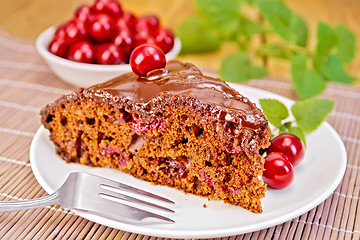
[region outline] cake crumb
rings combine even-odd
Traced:
[[[205,204],[203,204],[203,208],[207,208],[207,205]]]

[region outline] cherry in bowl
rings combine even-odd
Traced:
[[[96,62],[102,64],[109,64],[107,65],[114,64],[119,64],[126,61],[123,53],[121,49],[116,45],[112,43],[102,43],[104,44],[99,44],[96,49],[95,58]]]
[[[160,29],[155,37],[155,41],[157,46],[158,46],[162,49],[164,53],[167,53],[173,48],[174,44],[174,36],[172,32],[170,30],[166,29]]]
[[[174,36],[171,30],[165,28],[160,24],[160,20],[156,15],[137,16],[130,12],[123,10],[121,5],[118,0],[95,0],[93,4],[89,5],[81,5],[75,11],[72,19],[57,27],[55,33],[52,38],[52,42],[48,46],[48,50],[57,56],[83,63],[92,63],[105,65],[128,64],[130,55],[133,49],[142,44],[149,43],[157,45],[166,54],[172,52],[178,52],[179,48],[175,44],[180,42]],[[90,61],[82,57],[75,57],[74,52],[79,52],[79,50],[75,51],[73,46],[84,41],[91,43],[96,49],[100,49],[96,54],[94,61]],[[119,49],[122,54],[117,53],[114,47],[108,47],[111,43],[115,44]],[[69,48],[72,48],[72,52],[68,54]],[[125,57],[120,57],[122,61],[118,61],[120,55]],[[174,57],[168,57],[169,60]],[[107,47],[102,46],[107,44]]]
[[[121,16],[123,15],[123,11],[121,6],[119,2],[116,0],[96,0],[94,4],[91,8],[92,12],[97,13],[106,13],[110,15],[115,17],[117,16]]]
[[[48,48],[50,52],[60,57],[65,58],[67,57],[69,46],[65,41],[64,39],[60,38],[54,38],[50,43]]]
[[[66,57],[70,60],[71,60],[84,63],[94,63],[94,54],[95,50],[94,45],[87,41],[81,41],[72,45],[69,49],[68,56]]]
[[[107,14],[101,13],[97,13],[92,16],[87,24],[87,28],[90,37],[94,42],[103,43],[110,41],[116,36],[117,32],[116,23],[114,19],[110,16]]]

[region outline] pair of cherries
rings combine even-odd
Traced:
[[[129,57],[132,51],[138,46],[145,43],[150,43],[156,45],[165,53],[169,52],[173,48],[174,42],[174,34],[169,30],[161,27],[159,20],[156,16],[151,15],[147,16],[137,17],[131,13],[123,10],[121,6],[117,0],[96,0],[94,4],[90,6],[84,5],[79,7],[76,11],[73,19],[58,27],[51,42],[48,47],[49,51],[58,56],[83,63],[112,64],[129,63]]]
[[[267,154],[265,158],[265,162],[264,166],[265,170],[263,173],[263,178],[264,182],[268,184],[271,188],[278,189],[282,189],[290,185],[294,178],[294,171],[293,167],[301,162],[304,157],[305,152],[305,148],[302,142],[299,138],[292,134],[288,133],[284,133],[277,136],[271,140],[271,145],[266,151]]]

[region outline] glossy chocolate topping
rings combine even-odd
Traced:
[[[227,114],[223,119],[233,121],[235,117],[240,117],[235,113],[240,113],[242,119],[250,125],[257,126],[267,124],[267,120],[259,109],[245,97],[227,85],[224,81],[204,75],[194,65],[186,63],[185,64],[177,61],[169,61],[164,69],[158,69],[149,73],[146,78],[138,76],[132,73],[126,74],[102,84],[96,85],[86,90],[87,94],[94,98],[99,98],[118,97],[125,98],[134,103],[139,103],[146,104],[160,96],[160,93],[168,93],[180,96],[191,97],[198,99],[202,102],[215,105]]]

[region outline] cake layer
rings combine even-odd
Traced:
[[[130,73],[100,85],[85,89],[80,89],[74,93],[63,96],[54,103],[47,106],[41,111],[42,123],[50,132],[50,138],[55,144],[59,155],[68,162],[76,162],[90,166],[116,168],[144,180],[177,188],[187,192],[208,197],[212,199],[221,199],[228,203],[241,206],[254,212],[262,212],[260,199],[265,195],[265,187],[259,178],[263,171],[263,160],[258,153],[258,149],[267,147],[269,137],[268,122],[260,110],[252,103],[220,80],[205,76],[193,65],[173,61],[168,63],[165,69],[156,70],[148,74],[148,78],[140,78]]]

